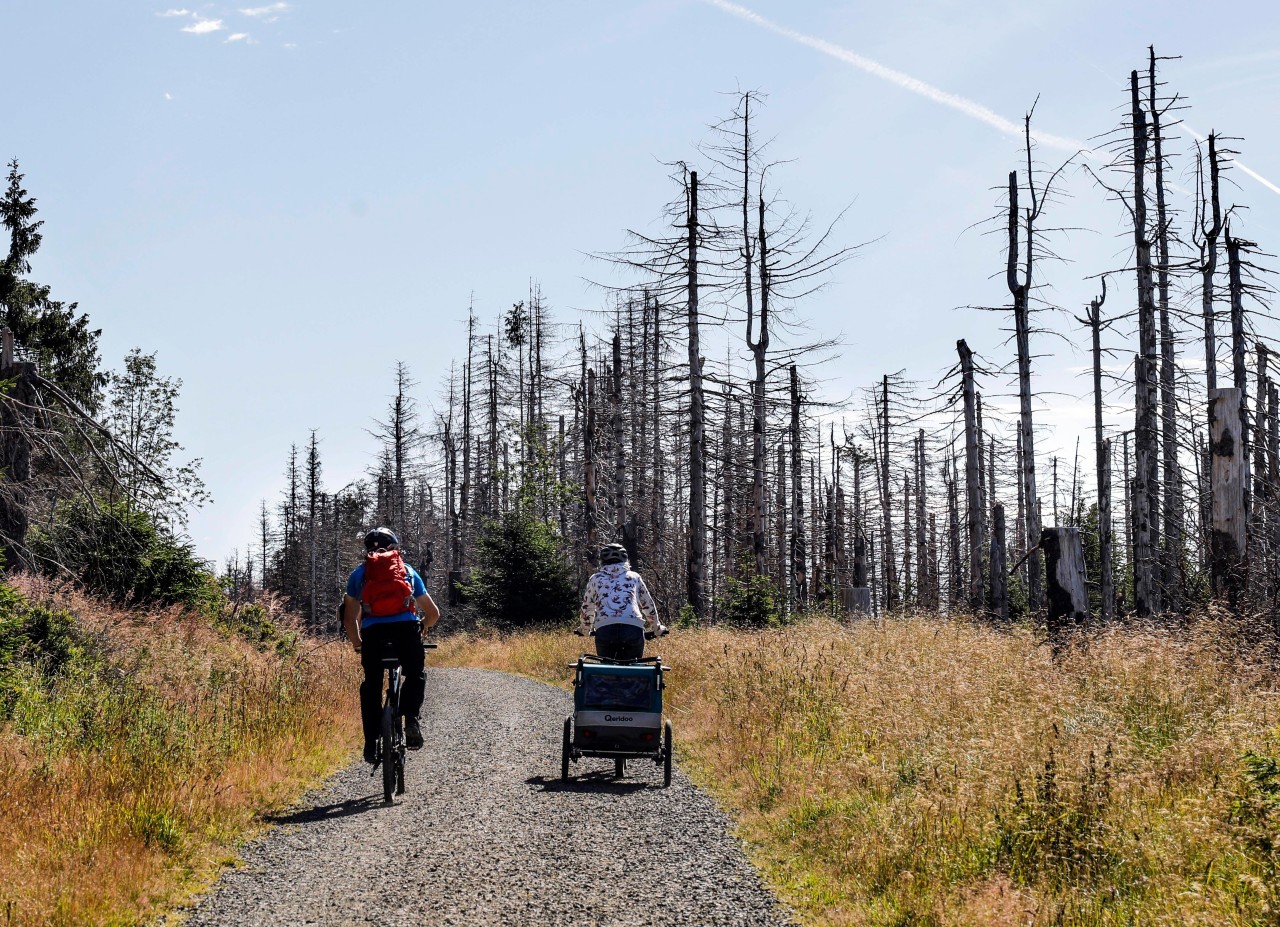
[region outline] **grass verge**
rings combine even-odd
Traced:
[[[342,658],[335,646],[320,646],[262,612],[246,623],[244,615],[199,616],[176,609],[144,613],[119,610],[31,578],[20,577],[0,591],[0,822],[0,923],[59,926],[136,924],[149,920],[217,871],[262,812],[288,801],[339,763],[358,741],[354,661]]]
[[[843,626],[821,621],[763,633],[709,629],[674,634],[662,643],[663,657],[675,666],[667,701],[684,762],[732,809],[770,882],[810,925],[1280,925],[1280,744],[1277,675],[1268,662],[1236,645],[1232,629],[1207,621],[1189,629],[1152,633],[1130,629],[1107,632],[1058,660],[1027,630],[1001,631],[949,620],[919,618]],[[438,653],[437,663],[499,669],[564,684],[581,641],[561,631],[453,638]]]

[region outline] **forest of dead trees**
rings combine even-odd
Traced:
[[[1008,619],[1044,614],[1052,631],[1088,621],[1191,614],[1215,599],[1233,610],[1275,617],[1280,588],[1280,423],[1273,324],[1260,245],[1240,237],[1229,139],[1214,134],[1190,144],[1173,132],[1185,102],[1164,85],[1154,49],[1128,81],[1123,121],[1088,151],[1057,164],[1040,164],[1029,114],[1023,156],[1008,167],[996,223],[1004,250],[991,249],[992,271],[1004,270],[1009,300],[985,309],[1007,322],[1008,341],[958,346],[922,379],[887,371],[850,399],[823,401],[818,384],[834,361],[833,344],[798,341],[805,302],[856,249],[843,245],[840,219],[822,226],[784,204],[775,184],[776,163],[756,126],[763,98],[747,91],[690,160],[673,163],[662,236],[628,233],[619,248],[599,255],[601,309],[588,320],[557,319],[537,285],[495,319],[467,313],[466,334],[431,412],[420,409],[405,365],[392,370],[390,402],[374,426],[378,461],[367,476],[336,490],[325,482],[317,434],[290,450],[282,499],[264,504],[250,551],[227,564],[234,586],[280,593],[318,625],[327,627],[367,526],[389,524],[444,605],[459,606],[484,524],[512,515],[548,523],[582,584],[601,542],[625,543],[666,615],[701,621],[778,619],[818,609],[836,614],[935,611]],[[1044,281],[1055,254],[1055,187],[1071,171],[1109,198],[1130,247],[1116,267],[1071,268],[1095,285],[1097,296],[1083,309],[1050,304]],[[1064,320],[1090,358],[1093,423],[1070,455],[1037,448],[1052,414],[1039,397],[1035,370],[1047,319]],[[1170,203],[1175,157],[1180,201]]]

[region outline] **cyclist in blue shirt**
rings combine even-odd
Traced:
[[[355,652],[361,655],[364,679],[359,689],[364,740],[364,757],[367,762],[376,763],[380,726],[383,669],[380,661],[384,655],[394,654],[400,662],[404,676],[401,705],[405,720],[405,745],[411,749],[420,749],[424,743],[419,718],[425,691],[425,651],[421,636],[440,619],[440,611],[428,593],[421,576],[408,563],[401,563],[411,595],[404,597],[404,610],[393,614],[372,614],[367,602],[362,603],[366,568],[363,562],[349,575],[344,602],[344,623]],[[398,555],[400,541],[388,528],[375,528],[364,537],[366,556],[393,551]]]

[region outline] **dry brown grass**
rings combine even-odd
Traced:
[[[11,721],[0,732],[0,923],[40,925],[132,924],[142,922],[212,875],[260,813],[290,799],[345,757],[358,740],[354,662],[333,646],[319,646],[305,638],[289,653],[260,649],[177,610],[145,614],[111,609],[28,578],[18,584],[30,600],[64,607],[77,616],[94,653],[52,682],[34,680],[20,695]]]
[[[1239,924],[1278,923],[1276,834],[1280,829],[1280,770],[1267,765],[1277,750],[1277,676],[1267,664],[1223,643],[1233,635],[1210,621],[1176,634],[1116,629],[1057,659],[1026,630],[1003,631],[946,620],[920,618],[842,626],[822,621],[772,633],[705,630],[672,634],[661,650],[674,666],[668,706],[686,762],[734,810],[768,877],[809,923],[826,925]],[[456,639],[439,652],[443,661],[523,673],[563,684],[581,642],[563,633]],[[1247,769],[1248,750],[1260,757]]]

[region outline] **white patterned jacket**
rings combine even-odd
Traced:
[[[630,569],[627,563],[605,565],[591,577],[587,584],[580,613],[580,631],[586,633],[609,624],[623,623],[642,628],[646,631],[658,634],[664,630],[659,618],[655,603],[641,576]]]

